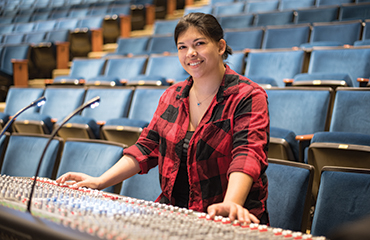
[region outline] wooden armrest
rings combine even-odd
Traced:
[[[120,15],[120,36],[123,37],[130,37],[131,31],[131,16],[129,15]]]
[[[51,84],[52,84],[54,80],[52,79],[45,79],[44,82],[46,85]]]
[[[307,141],[311,140],[314,135],[315,134],[308,134],[304,135],[297,135],[295,139],[299,141]]]
[[[97,124],[101,126],[105,125],[105,121],[97,121]]]
[[[366,87],[369,81],[369,78],[357,78],[357,82],[359,82],[359,86],[362,87]]]
[[[51,121],[52,123],[56,123],[57,121],[57,119],[56,118],[52,118]]]
[[[288,78],[284,78],[283,81],[285,84],[285,86],[292,86],[292,85],[294,81],[294,79]]]
[[[165,81],[171,85],[175,83],[175,80],[173,79],[168,79]]]
[[[244,54],[248,54],[251,50],[252,49],[247,48],[243,50]]]
[[[126,79],[120,79],[120,83],[124,85],[127,84],[128,80]]]

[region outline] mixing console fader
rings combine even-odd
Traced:
[[[124,240],[167,239],[171,240],[184,239],[236,239],[309,239],[320,240],[326,238],[320,237],[314,237],[308,234],[255,224],[242,224],[237,221],[231,222],[228,218],[222,217],[209,218],[207,214],[154,202],[137,199],[85,188],[75,188],[65,185],[59,185],[54,180],[38,178],[32,200],[31,211],[32,215],[27,212],[27,209],[33,178],[12,177],[3,175],[0,180],[0,236],[14,234],[11,239],[103,239]]]

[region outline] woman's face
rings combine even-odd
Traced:
[[[185,31],[179,34],[178,41],[177,40],[178,56],[183,68],[195,79],[209,76],[213,75],[211,73],[215,71],[218,67],[223,66],[222,54],[224,53],[226,45],[225,41],[223,39],[218,42],[213,41],[212,39],[204,35],[195,28],[191,26]]]

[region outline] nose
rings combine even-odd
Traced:
[[[195,49],[191,47],[188,48],[187,57],[188,57],[192,58],[198,55],[197,54],[197,53]]]

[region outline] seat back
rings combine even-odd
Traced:
[[[294,19],[293,11],[291,10],[280,10],[282,11],[277,11],[258,13],[256,14],[254,20],[254,26],[258,26],[277,25],[283,25],[292,24]],[[301,1],[297,1],[295,2],[299,2]]]
[[[234,51],[232,55],[229,55],[227,59],[224,62],[228,64],[230,68],[240,74],[243,74],[244,67],[245,61],[244,62],[245,57],[245,53],[241,51],[238,52]]]
[[[352,0],[317,0],[316,3],[317,6],[319,7],[324,6],[328,6],[344,4],[351,3],[354,1]]]
[[[131,119],[140,120],[150,122],[158,105],[160,97],[164,92],[167,89],[164,87],[137,87],[135,90],[131,104],[128,117]]]
[[[71,66],[70,73],[69,75],[73,77],[77,77],[81,78],[86,79],[97,76],[102,74],[104,67],[105,61],[107,60],[103,59],[74,59]]]
[[[187,72],[185,71],[180,62],[177,55],[166,56],[164,55],[151,55],[148,60],[148,63],[145,71],[145,75],[150,76],[159,76],[164,77],[167,79],[176,79],[179,77],[184,77],[183,80],[185,80],[184,76],[188,76]]]
[[[101,100],[100,99],[99,107],[95,109],[87,108],[83,110],[81,114],[82,116],[92,118],[97,121],[105,121],[109,119],[127,117],[130,104],[133,92],[133,88],[124,88],[119,87],[111,88],[93,87],[89,87],[86,93],[85,102],[97,96],[100,96]]]
[[[313,7],[315,4],[315,0],[302,0],[298,1],[292,0],[280,0],[279,9],[280,10],[294,9],[305,8]]]
[[[26,22],[27,23],[20,23],[16,24],[14,30],[12,31],[17,32],[29,32],[33,31],[35,23],[31,22],[30,23]]]
[[[245,12],[252,13],[266,12],[278,10],[279,2],[278,0],[274,0],[262,1],[255,0],[257,1],[247,1],[245,7]]]
[[[349,132],[366,134],[370,135],[370,124],[366,116],[370,110],[370,106],[366,103],[370,100],[370,90],[366,88],[357,89],[347,88],[338,88],[335,99],[330,129],[331,132]]]
[[[228,15],[236,14],[240,14],[244,13],[244,11],[245,3],[241,1],[240,2],[226,3],[218,3],[214,5],[213,10],[213,15],[217,16]]]
[[[306,164],[274,159],[269,159],[269,164],[266,173],[268,180],[268,186],[269,196],[267,200],[267,209],[269,213],[270,223],[271,227],[281,228],[296,231],[306,232],[308,224],[310,208],[312,180],[313,181],[314,168],[310,165]]]
[[[36,45],[45,41],[46,32],[42,32],[44,31],[40,32],[36,32],[30,33],[25,34],[23,42],[28,43],[34,44]]]
[[[4,157],[1,173],[12,176],[30,177],[35,176],[37,167],[42,154],[50,136],[46,135],[34,135],[12,134],[9,140]],[[39,173],[39,177],[45,177],[50,178],[55,177],[55,171],[54,167],[56,167],[58,163],[58,159],[62,148],[62,138],[55,137],[51,142],[44,156]]]
[[[149,171],[147,174],[137,174],[128,179],[124,180],[120,191],[120,195],[150,201],[154,201],[157,199],[161,192],[160,184],[159,179],[158,166]]]
[[[324,22],[329,22],[337,20],[338,18],[339,7],[335,5],[333,6],[323,6],[316,8],[300,9],[296,9],[294,12],[294,23],[298,24],[303,23]]]
[[[345,21],[347,22],[340,21],[342,22],[322,23],[313,23],[313,26],[310,38],[310,42],[331,41],[338,42],[343,45],[348,44],[353,45],[355,41],[360,40],[362,27],[362,21]]]
[[[340,21],[350,20],[359,19],[363,20],[368,19],[370,18],[370,4],[369,2],[365,2],[363,3],[355,3],[345,4],[341,5],[339,13],[339,17],[338,17]]]
[[[1,61],[0,70],[5,73],[9,75],[13,75],[13,65],[11,61],[11,59],[27,59],[28,57],[29,50],[30,48],[28,44],[21,44],[17,45],[10,45],[4,46],[4,47],[1,54]]]
[[[358,220],[370,214],[370,206],[368,203],[370,196],[370,169],[362,169],[339,167],[324,167],[321,174],[319,191],[312,223],[311,234],[318,236],[327,236],[332,231],[346,223]]]
[[[283,81],[284,78],[293,78],[297,74],[302,72],[303,63],[304,59],[304,51],[300,50],[296,51],[265,51],[264,52],[252,51],[248,54],[246,67],[244,75],[251,78],[252,81],[254,81],[253,76],[261,76],[273,78],[276,82],[279,87],[285,86],[285,83]]]
[[[370,39],[370,19],[368,20],[367,20],[364,22],[365,24],[363,28],[363,30],[362,39],[365,40]]]
[[[177,52],[177,47],[175,43],[174,39],[172,35],[158,35],[154,36],[154,34],[149,41],[148,46],[148,52],[151,54],[160,54],[166,52],[174,53]]]
[[[48,21],[40,21],[35,24],[35,26],[34,30],[37,31],[46,31],[53,30],[56,24],[56,21],[54,20],[50,20]]]
[[[269,102],[270,126],[284,129],[288,129],[292,131],[297,135],[312,134],[316,132],[328,130],[329,126],[331,101],[333,96],[333,91],[329,88],[317,88],[313,87],[301,88],[291,87],[293,88],[276,88],[266,89],[268,96]]]
[[[46,87],[44,95],[47,100],[44,105],[40,109],[40,114],[43,114],[49,116],[58,120],[63,120],[67,115],[71,113],[80,106],[83,102],[85,94],[85,88],[72,88],[50,87]]]
[[[174,31],[176,26],[178,22],[178,19],[174,19],[176,20],[156,20],[154,24],[154,27],[153,34],[174,34]]]
[[[15,33],[11,34],[8,34],[4,35],[3,44],[19,44],[23,43],[24,37],[24,33]]]
[[[241,29],[251,27],[253,26],[254,16],[254,14],[250,13],[245,13],[241,14],[218,16],[218,20],[220,24],[223,29]]]
[[[262,49],[277,48],[286,48],[299,47],[303,43],[307,43],[309,39],[310,31],[310,24],[304,24],[302,25],[297,25],[285,27],[281,27],[267,26],[265,32],[262,44]]]
[[[150,38],[151,37],[132,37],[128,38],[119,38],[117,41],[117,48],[115,53],[118,54],[125,55],[130,54],[137,55],[142,54],[146,54],[146,52]]]
[[[241,51],[245,49],[257,49],[261,48],[262,40],[264,34],[264,30],[261,28],[247,28],[249,29],[239,30],[225,30],[224,34],[224,38],[228,45],[235,51]]]
[[[370,75],[370,63],[368,60],[370,57],[370,48],[356,49],[348,49],[344,48],[342,49],[333,49],[313,50],[311,54],[308,70],[308,73],[348,73],[354,82],[358,78],[362,78]],[[358,86],[358,83],[353,82],[353,86]]]
[[[137,76],[144,73],[144,71],[146,64],[147,60],[147,56],[137,56],[139,57],[123,58],[115,58],[107,59],[107,63],[104,74],[106,76],[116,77],[121,80],[126,79]]]
[[[114,165],[123,155],[124,145],[107,141],[97,140],[77,139],[73,139],[71,138],[66,140],[57,174],[57,178],[63,174],[71,171],[84,173],[94,177],[98,177]],[[114,186],[110,186],[102,191],[114,192]]]
[[[18,111],[27,106],[32,102],[39,98],[43,95],[44,89],[42,88],[29,88],[11,87],[8,92],[6,99],[6,107],[5,105],[4,113],[9,114],[7,115],[12,116],[18,112]],[[38,112],[38,108],[33,107],[25,111],[24,113],[37,112]]]

